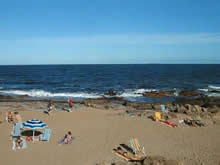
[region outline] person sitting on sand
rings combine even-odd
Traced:
[[[14,112],[15,118],[14,123],[17,123],[22,124],[22,119],[19,113],[20,112]]]
[[[70,144],[71,143],[73,139],[71,131],[68,131],[67,135],[66,133],[63,139],[58,143],[60,144]]]
[[[14,121],[13,117],[12,112],[8,112],[7,115],[7,119],[8,123],[10,123]]]
[[[18,149],[18,147],[22,148],[23,146],[23,140],[19,135],[15,141],[16,143],[16,149]]]
[[[48,111],[47,111],[49,116],[50,114],[51,116],[51,114],[53,110],[52,102],[51,101],[49,102],[47,108],[48,106]]]
[[[159,112],[155,112],[154,120],[157,121],[161,121],[162,119],[162,114]]]

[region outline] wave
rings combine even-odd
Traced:
[[[106,92],[90,92],[54,92],[46,91],[38,89],[26,90],[13,90],[3,89],[0,87],[1,90],[0,91],[1,94],[14,95],[26,95],[30,97],[43,98],[65,98],[72,97],[85,99],[88,98],[96,98],[109,97],[113,97],[111,96],[103,94]],[[161,91],[158,89],[147,89],[141,88],[143,89],[127,89],[123,91],[118,91],[115,97],[132,98],[139,98],[143,97],[143,93],[148,92],[154,92]],[[208,87],[206,88],[201,88],[197,90],[200,91],[204,92],[205,95],[210,96],[219,96],[220,94],[220,93],[212,92],[209,91]],[[173,89],[171,90],[175,92],[175,96],[178,96],[180,89],[173,88]]]
[[[94,93],[82,92],[73,92],[75,93],[66,92],[54,93],[47,91],[35,89],[31,89],[33,90],[1,90],[0,93],[10,95],[27,95],[31,97],[69,97],[86,98],[97,98],[106,97],[110,97],[112,96],[105,95],[103,91],[103,93],[98,93],[92,92]],[[134,90],[128,89],[122,92],[118,92],[115,97],[125,97],[123,98],[132,97],[141,97],[144,95],[142,94],[146,92],[159,91],[155,89],[138,89]]]
[[[73,93],[53,93],[42,90],[32,90],[28,91],[20,90],[4,90],[6,91],[2,91],[0,92],[4,94],[19,95],[27,95],[31,97],[71,97],[88,98],[97,98],[101,97],[101,96],[95,93],[90,94],[90,93],[79,92]]]

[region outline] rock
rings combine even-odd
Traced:
[[[213,117],[214,119],[219,120],[220,120],[220,112],[217,112]]]
[[[195,113],[200,114],[202,111],[200,106],[198,105],[194,105]]]
[[[174,92],[172,91],[161,91],[157,92],[147,92],[143,93],[143,96],[153,97],[157,97],[155,98],[160,97],[173,96],[174,94]]]
[[[105,95],[114,96],[118,93],[112,89],[111,89],[106,93],[105,94]]]
[[[208,112],[208,109],[203,107],[201,108],[202,112],[206,112],[204,113]]]
[[[191,97],[194,96],[201,96],[201,94],[193,91],[181,91],[179,94],[179,96]]]
[[[178,110],[178,112],[183,113],[191,113],[191,111],[190,111],[187,109],[186,109],[184,105],[179,105]]]
[[[217,113],[219,111],[218,108],[215,107],[208,110],[210,111],[207,112],[213,113]]]
[[[184,106],[187,110],[192,111],[192,106],[189,104],[185,104]]]

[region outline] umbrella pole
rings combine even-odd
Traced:
[[[35,131],[36,130],[33,130],[33,144],[35,139],[34,137]]]

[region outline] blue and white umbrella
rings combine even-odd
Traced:
[[[31,119],[33,120],[27,120],[27,121],[22,123],[23,127],[23,128],[27,128],[33,130],[33,138],[34,140],[34,136],[35,130],[39,129],[43,129],[43,128],[47,127],[47,124],[43,123],[41,120],[35,119]]]

